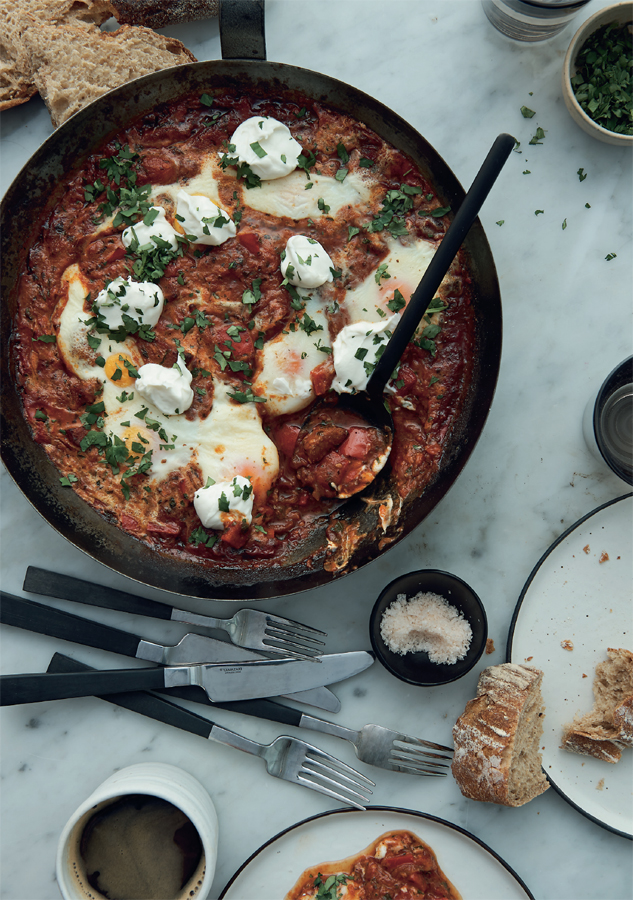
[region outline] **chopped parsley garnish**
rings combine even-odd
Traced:
[[[339,158],[344,166],[349,162],[349,154],[346,149],[342,143],[338,143],[337,148],[337,154]]]
[[[498,226],[502,226],[503,225],[505,220],[499,220],[495,222]]]
[[[72,484],[77,482],[78,480],[77,476],[74,473],[70,473],[66,476],[60,477],[59,481],[60,481],[61,486],[66,487],[70,487]]]
[[[297,157],[297,166],[305,171],[308,178],[310,177],[310,168],[316,164],[316,155],[311,151],[302,150],[304,151]]]
[[[360,233],[360,228],[353,226],[349,225],[351,226],[348,226],[348,242],[355,236]]]
[[[541,144],[545,136],[545,132],[540,126],[536,128],[536,132],[529,142],[530,145],[536,145]]]
[[[451,209],[450,205],[446,207],[439,207],[431,211],[430,210],[430,215],[437,218],[441,217],[447,214]]]
[[[614,133],[628,135],[633,134],[633,111],[632,75],[633,37],[628,24],[615,21],[596,30],[587,40],[575,58],[576,72],[571,78],[572,87],[577,101],[585,113],[599,125]]]
[[[567,227],[567,219],[565,218],[562,223],[562,230],[565,230]]]
[[[41,335],[33,338],[33,340],[37,340],[46,343],[52,343],[56,342],[56,334],[44,334],[46,335]]]
[[[267,151],[264,150],[259,143],[260,142],[255,141],[250,144],[251,148],[259,158],[263,158],[267,156]]]
[[[379,285],[382,279],[389,279],[391,276],[387,271],[388,264],[384,263],[379,265],[374,275],[375,281]]]
[[[340,900],[340,893],[339,888],[347,883],[351,876],[344,874],[336,874],[329,876],[324,882],[322,873],[319,873],[312,884],[318,889],[314,900]]]
[[[370,159],[365,157],[361,157],[359,161],[359,166],[366,168],[374,167],[375,163],[374,161]]]
[[[260,284],[261,286],[262,278],[253,280],[251,288],[244,291],[242,297],[242,302],[247,305],[251,306],[258,302],[261,297]]]
[[[618,256],[617,255],[616,253],[610,253],[604,258],[608,261],[610,261]]]
[[[535,115],[535,111],[532,110],[525,106],[521,106],[520,110],[524,118],[531,118]]]
[[[536,209],[538,210],[535,210],[535,215],[537,216],[540,214],[544,214],[544,210],[540,209]]]
[[[387,307],[394,313],[398,312],[407,304],[401,292],[396,287],[393,298],[387,303]]]
[[[205,106],[210,107],[213,105],[214,101],[213,97],[206,93],[203,93],[200,98],[200,102]]]
[[[413,208],[412,195],[421,193],[421,189],[401,183],[400,190],[394,189],[388,191],[383,201],[381,210],[372,220],[367,227],[369,233],[380,232],[385,229],[395,237],[408,234],[404,219],[405,214]]]
[[[200,543],[210,548],[214,546],[218,539],[217,535],[210,535],[200,526],[190,534],[189,542],[192,543],[196,548]]]
[[[335,174],[335,179],[340,182],[344,181],[348,173],[348,169],[344,167],[340,167]]]
[[[267,402],[267,399],[258,395],[254,394],[251,387],[247,385],[246,390],[242,391],[237,389],[232,392],[227,392],[229,397],[239,403],[256,402]]]
[[[234,144],[229,144],[227,153],[220,157],[220,164],[222,169],[226,169],[229,165],[235,167],[236,171],[236,176],[238,180],[243,180],[247,188],[250,189],[261,186],[261,178],[253,172],[250,166],[245,162],[240,162],[239,158],[234,156],[230,156],[229,153],[234,153],[236,148]]]
[[[299,325],[304,332],[309,336],[315,332],[323,330],[323,326],[317,324],[306,312],[303,317],[299,322]]]
[[[587,177],[587,173],[584,172],[584,168],[582,166],[577,172],[578,177],[579,175],[579,180],[580,182],[584,181]]]
[[[326,215],[330,212],[330,206],[325,204],[324,200],[320,197],[317,201],[317,205],[319,210]]]
[[[44,421],[48,421],[48,415],[44,411],[37,409],[33,417],[37,420]]]

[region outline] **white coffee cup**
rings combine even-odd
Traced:
[[[80,850],[81,839],[87,824],[96,813],[130,795],[143,795],[164,800],[181,810],[197,830],[202,847],[202,856],[193,874],[173,900],[205,900],[211,888],[217,859],[218,823],[216,811],[210,796],[200,783],[188,773],[172,765],[160,763],[141,763],[119,770],[107,779],[80,805],[67,822],[59,838],[56,867],[57,881],[64,900],[100,900],[104,896],[89,883]]]

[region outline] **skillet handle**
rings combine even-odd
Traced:
[[[220,0],[219,11],[219,22],[222,58],[226,59],[266,60],[265,32],[265,13],[264,6],[265,0]]]

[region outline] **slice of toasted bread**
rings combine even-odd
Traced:
[[[208,18],[218,15],[219,5],[219,0],[112,0],[113,14],[120,24],[139,25],[155,29],[163,28],[176,23],[189,22]]]
[[[23,32],[22,39],[34,65],[33,80],[47,106],[53,123],[56,127],[76,112],[109,90],[143,75],[196,60],[180,41],[160,35],[144,27],[123,26],[114,32],[86,31],[70,25],[47,26],[35,25]]]
[[[45,23],[53,25],[64,23],[91,30],[95,30],[114,13],[108,0],[0,0],[0,111],[25,102],[38,91],[32,79],[33,69],[29,55],[25,50],[22,38],[23,32],[34,23]]]

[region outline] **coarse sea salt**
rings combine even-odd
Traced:
[[[409,599],[403,594],[398,594],[396,598],[385,611],[381,620],[380,628],[383,639],[391,651],[401,655],[413,652],[427,651],[430,662],[438,664],[454,664],[465,656],[470,646],[472,638],[472,627],[459,611],[440,595],[430,592],[420,592]]]

